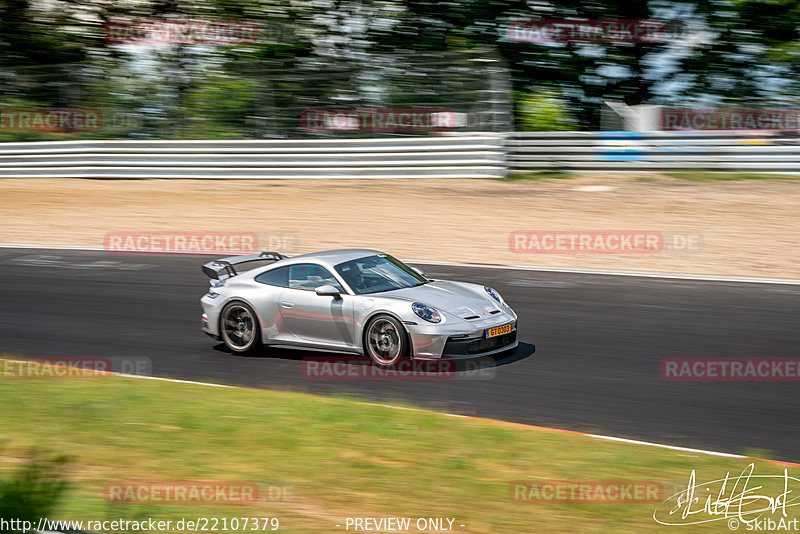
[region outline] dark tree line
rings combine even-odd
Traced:
[[[57,0],[45,3],[28,0],[0,0],[0,107],[94,106],[136,114],[138,122],[97,136],[239,137],[291,131],[303,107],[342,105],[412,104],[425,100],[464,104],[496,84],[487,80],[489,70],[475,70],[471,81],[464,70],[478,53],[496,58],[510,72],[510,84],[515,93],[556,95],[579,128],[597,129],[601,102],[610,100],[634,104],[653,103],[675,106],[797,107],[800,90],[800,0],[710,0],[675,2],[660,0],[466,1],[388,0],[270,3],[254,0],[153,0],[121,4],[108,0]],[[104,37],[104,24],[117,18],[156,19],[249,20],[262,24],[262,41],[242,46],[173,45],[143,49],[108,44]],[[540,44],[510,41],[505,34],[510,21],[517,19],[661,20],[668,30],[661,42]]]

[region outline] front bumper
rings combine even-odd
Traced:
[[[468,358],[490,355],[513,349],[518,346],[517,335],[517,320],[516,316],[504,313],[493,317],[468,323],[462,321],[452,325],[447,324],[441,325],[429,324],[405,325],[412,342],[413,359]],[[512,322],[512,332],[492,338],[485,338],[486,329],[504,325]]]
[[[490,338],[466,339],[448,339],[443,350],[443,356],[450,358],[458,358],[484,356],[512,349],[518,346],[516,327],[510,333]]]

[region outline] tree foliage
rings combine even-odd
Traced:
[[[800,91],[800,0],[539,0],[455,0],[444,3],[428,0],[324,0],[270,3],[259,0],[132,0],[122,3],[105,0],[0,0],[0,107],[98,107],[136,120],[116,120],[103,131],[85,136],[156,137],[253,137],[298,134],[298,116],[305,107],[418,105],[444,102],[471,112],[495,98],[499,85],[496,70],[475,68],[474,58],[489,51],[511,73],[506,99],[513,99],[516,122],[520,127],[559,127],[574,120],[577,128],[598,129],[603,100],[680,106],[798,107]],[[241,46],[172,44],[159,46],[113,45],[104,41],[104,25],[118,18],[169,20],[248,20],[262,25],[260,42]],[[514,19],[662,20],[670,28],[662,41],[643,43],[512,43],[506,31]],[[31,135],[0,132],[0,140]],[[544,110],[556,115],[542,123]],[[41,138],[62,138],[57,134],[41,134]]]

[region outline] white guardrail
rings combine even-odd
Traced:
[[[297,178],[501,178],[507,173],[502,135],[478,134],[474,135],[392,138],[316,140],[165,141],[79,141],[16,143],[0,143],[0,178],[189,178],[274,179]]]
[[[687,169],[717,171],[744,171],[800,173],[800,138],[794,132],[744,132],[518,132],[510,134],[506,143],[509,171],[557,170],[587,172],[657,172]]]
[[[209,178],[268,179],[301,178],[502,178],[509,172],[556,170],[579,172],[657,172],[682,169],[800,173],[800,136],[777,132],[518,132],[509,134],[472,134],[399,138],[206,141],[77,141],[18,143],[0,143],[0,178]]]

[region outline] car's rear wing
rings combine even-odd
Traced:
[[[270,261],[275,262],[288,257],[276,251],[264,251],[258,254],[234,256],[214,260],[203,265],[201,270],[211,279],[223,280],[237,275],[238,273],[234,266],[246,263],[258,261]]]

